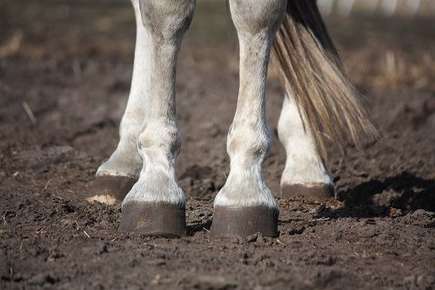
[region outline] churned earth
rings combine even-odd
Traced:
[[[237,41],[224,2],[199,1],[197,13],[179,59],[177,89],[177,105],[179,125],[183,138],[183,147],[177,166],[179,181],[188,196],[188,235],[177,240],[118,233],[120,206],[92,205],[82,200],[98,165],[109,156],[117,142],[117,128],[128,94],[132,65],[135,29],[132,10],[127,1],[16,1],[0,2],[0,289],[435,289],[435,32],[432,19],[357,17],[328,19],[328,25],[341,51],[347,68],[356,85],[366,96],[371,115],[383,134],[382,140],[359,150],[348,146],[345,156],[331,146],[328,165],[335,179],[338,199],[321,204],[309,203],[299,200],[279,200],[280,210],[279,237],[271,239],[256,235],[244,239],[214,240],[207,234],[211,223],[213,199],[228,174],[229,162],[225,149],[226,134],[235,110],[238,80]],[[264,172],[272,191],[279,194],[279,181],[285,158],[284,150],[275,137],[273,148],[265,164]],[[275,128],[282,100],[277,74],[271,69],[268,112],[271,127]]]

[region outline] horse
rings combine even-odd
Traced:
[[[284,100],[278,124],[279,139],[286,151],[286,164],[281,179],[281,193],[283,197],[302,196],[308,199],[318,199],[330,196],[334,193],[333,181],[325,165],[327,144],[333,143],[342,148],[349,141],[358,146],[364,141],[377,138],[377,132],[370,120],[360,96],[346,76],[333,42],[329,36],[315,0],[229,0],[229,9],[238,37],[240,54],[238,99],[236,111],[227,138],[227,151],[230,158],[230,172],[223,187],[219,190],[214,201],[214,212],[210,232],[212,236],[246,236],[257,233],[267,236],[277,236],[279,208],[262,175],[262,164],[271,145],[271,131],[265,119],[266,93],[266,81],[271,54],[276,58],[275,63],[282,79]],[[176,158],[180,150],[180,137],[177,129],[175,101],[176,60],[185,34],[192,20],[195,8],[195,0],[131,0],[136,20],[136,39],[133,72],[128,102],[120,124],[119,143],[110,158],[99,166],[88,200],[112,204],[122,200],[120,230],[126,232],[138,232],[151,235],[182,236],[186,234],[186,196],[176,181],[175,166]]]

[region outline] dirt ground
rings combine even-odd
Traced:
[[[110,155],[117,141],[117,127],[128,95],[135,34],[132,11],[127,2],[81,1],[0,1],[0,289],[435,289],[435,32],[432,19],[384,19],[361,17],[328,20],[331,31],[339,46],[351,77],[357,86],[367,97],[371,115],[382,131],[383,139],[375,144],[368,144],[363,152],[350,147],[345,158],[331,146],[329,167],[335,178],[338,199],[322,204],[311,204],[296,200],[280,200],[280,237],[275,239],[253,236],[245,240],[212,240],[207,233],[211,223],[213,197],[224,183],[229,167],[225,148],[226,134],[235,109],[238,75],[236,38],[223,1],[212,4],[201,0],[191,30],[184,44],[178,66],[177,103],[179,125],[183,138],[183,147],[177,167],[180,184],[188,195],[189,236],[177,240],[118,233],[120,206],[90,205],[81,199],[99,164]],[[284,165],[284,150],[275,137],[272,151],[265,163],[265,174],[272,190],[279,193],[279,178]],[[281,104],[279,83],[272,72],[269,84],[268,116],[271,126],[275,127]]]

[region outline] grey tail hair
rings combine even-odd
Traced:
[[[325,160],[327,156],[326,145],[327,141],[335,143],[344,152],[345,145],[350,142],[361,148],[361,144],[378,139],[379,135],[376,129],[369,119],[368,114],[361,101],[361,96],[356,90],[346,76],[335,47],[328,33],[317,6],[316,0],[289,0],[286,14],[277,34],[273,49],[285,87],[286,93],[295,99],[306,130],[311,131],[317,149],[321,157]]]

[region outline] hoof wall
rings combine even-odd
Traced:
[[[151,235],[169,237],[177,237],[184,236],[186,232],[186,227],[185,208],[170,204],[162,203],[134,202],[129,202],[123,205],[120,227],[120,231],[125,232],[137,232]]]
[[[90,186],[89,189],[90,195],[85,199],[90,202],[99,202],[108,204],[112,205],[116,203],[121,202],[130,190],[137,180],[133,178],[122,176],[108,176],[97,176]]]
[[[278,236],[278,217],[279,213],[278,209],[262,206],[233,208],[227,207],[215,206],[211,230],[211,235],[217,237],[246,237],[256,233],[260,233],[264,236],[274,237]]]
[[[332,184],[316,184],[312,185],[292,184],[282,185],[281,192],[281,198],[288,199],[300,199],[310,201],[325,201],[329,199],[334,198],[335,193],[334,188]]]

